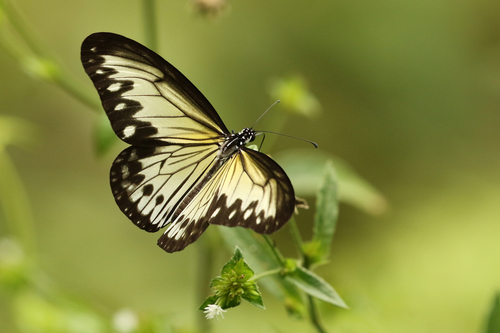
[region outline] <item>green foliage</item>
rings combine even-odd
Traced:
[[[292,113],[298,114],[309,118],[313,118],[319,116],[322,110],[320,102],[318,100],[308,89],[306,80],[301,75],[292,75],[282,79],[273,79],[270,85],[270,94],[273,99],[281,101],[284,109]]]
[[[28,197],[20,176],[17,171],[7,152],[7,147],[12,145],[24,147],[33,147],[38,133],[37,127],[19,118],[2,116],[0,119],[0,205],[2,209],[6,226],[12,237],[17,239],[25,244],[23,251],[28,251],[30,255],[34,254],[34,246],[35,240],[32,216]]]
[[[489,315],[486,328],[485,333],[500,333],[500,293],[497,293],[494,298],[494,299]]]
[[[283,259],[278,249],[274,249],[261,238],[254,233],[244,228],[219,228],[219,232],[223,238],[228,248],[240,247],[245,254],[245,259],[254,270],[259,271],[266,271],[281,270]],[[277,277],[262,279],[259,283],[267,289],[273,296],[282,301],[288,313],[295,317],[302,318],[305,314],[305,309],[303,303],[303,298],[298,288],[291,282],[278,276]]]
[[[14,300],[14,308],[17,315],[18,325],[22,331],[27,332],[54,333],[84,333],[88,332],[99,333],[109,332],[106,326],[105,321],[92,311],[83,308],[71,303],[58,303],[49,300],[32,291],[27,291],[22,293],[17,294]]]
[[[337,177],[332,162],[328,161],[325,168],[323,183],[317,195],[315,221],[313,231],[313,238],[311,244],[308,248],[308,253],[304,250],[309,261],[310,265],[314,264],[326,259],[328,256],[330,251],[330,247],[335,230],[339,213],[338,202]]]
[[[340,307],[346,308],[348,307],[331,285],[329,284],[323,279],[311,271],[303,267],[299,267],[291,273],[286,275],[286,278],[293,283],[302,290],[308,294],[316,298]]]
[[[97,101],[97,96],[91,94],[89,89],[85,89],[78,81],[74,79],[60,62],[49,52],[47,47],[39,40],[37,35],[26,21],[14,2],[6,0],[0,0],[0,47],[8,53],[14,59],[18,62],[20,68],[28,75],[36,79],[43,80],[57,85],[64,90],[70,95],[95,110],[100,110],[100,105]]]
[[[236,247],[234,255],[222,268],[221,275],[213,279],[210,285],[216,292],[214,296],[210,296],[198,309],[203,310],[210,304],[218,305],[223,309],[234,307],[239,305],[243,299],[260,308],[265,309],[257,284],[251,279],[254,275],[253,271],[245,262],[240,249]]]
[[[335,171],[338,181],[338,196],[340,201],[351,205],[369,214],[377,215],[385,211],[387,207],[387,202],[383,195],[372,185],[366,180],[361,177],[349,164],[340,158],[321,150],[321,146],[319,149],[291,149],[272,155],[286,171],[292,182],[297,193],[303,196],[315,195],[322,184],[324,171],[324,166],[330,159],[335,167]]]
[[[332,163],[328,162],[325,167],[324,177],[317,198],[317,208],[313,230],[313,240],[303,244],[293,219],[289,223],[297,246],[300,250],[304,261],[301,265],[296,259],[285,258],[266,236],[263,237],[265,242],[256,240],[248,230],[236,228],[220,230],[227,244],[239,244],[249,252],[248,258],[251,266],[260,268],[267,268],[267,272],[259,274],[256,278],[261,278],[274,273],[274,279],[262,281],[265,287],[283,300],[283,304],[289,313],[295,316],[302,317],[306,306],[306,299],[301,292],[318,299],[340,307],[347,308],[346,304],[331,285],[308,268],[312,265],[326,260],[329,253],[331,241],[334,234],[338,216],[337,181]],[[310,303],[310,311],[314,311],[315,307]],[[313,319],[317,321],[317,313]]]

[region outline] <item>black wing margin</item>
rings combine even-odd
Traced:
[[[90,35],[84,41],[81,48],[81,60],[86,72],[94,83],[113,128],[119,138],[130,144],[141,145],[158,145],[158,140],[169,143],[211,143],[221,140],[221,135],[229,132],[212,105],[194,85],[180,72],[160,56],[139,43],[117,34],[100,32]]]

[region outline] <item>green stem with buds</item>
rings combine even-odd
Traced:
[[[294,241],[298,249],[301,258],[303,263],[302,264],[304,268],[309,269],[310,267],[310,261],[307,257],[303,250],[303,241],[298,228],[296,221],[292,218],[289,222],[290,230]],[[316,328],[317,332],[322,333],[326,333],[326,331],[322,325],[320,319],[319,313],[316,306],[314,297],[307,295],[308,308],[310,320],[312,325]]]

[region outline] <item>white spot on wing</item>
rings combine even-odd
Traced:
[[[245,211],[245,213],[243,217],[244,220],[245,218],[245,220],[251,215],[252,211],[253,210],[248,209],[250,210]]]
[[[119,111],[125,109],[126,105],[126,103],[120,103],[116,105],[115,110],[115,111]]]
[[[228,219],[230,219],[236,214],[236,210],[233,210],[228,217]]]
[[[216,215],[217,217],[217,215],[221,209],[221,207],[218,207],[214,212],[211,217],[211,219],[215,217]]]
[[[115,92],[119,90],[121,87],[121,83],[114,83],[110,85],[107,89],[107,90],[111,92]]]
[[[128,138],[134,135],[135,133],[136,127],[131,125],[126,127],[125,128],[123,131],[123,138]]]
[[[128,161],[133,161],[138,159],[137,152],[134,148],[130,153],[130,155],[128,159]]]
[[[126,165],[122,165],[121,170],[122,174],[122,178],[124,179],[128,178],[129,174],[130,175],[128,166]]]
[[[97,47],[93,46],[95,47],[93,47],[89,50],[92,52],[96,52],[97,51]]]

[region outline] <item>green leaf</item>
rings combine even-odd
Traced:
[[[198,309],[199,310],[204,311],[207,306],[211,304],[215,304],[218,298],[217,296],[213,295],[214,296],[209,296],[202,304]]]
[[[339,212],[338,207],[338,201],[337,178],[332,162],[328,161],[325,168],[323,183],[319,191],[317,196],[315,220],[313,231],[313,240],[319,243],[322,260],[329,255],[330,247],[336,226]]]
[[[497,293],[493,302],[490,312],[489,316],[485,333],[500,333],[500,293]]]
[[[316,194],[322,183],[322,177],[325,164],[328,160],[332,160],[338,179],[339,197],[340,201],[349,204],[370,214],[374,215],[383,213],[387,207],[387,203],[383,195],[368,182],[355,172],[356,171],[343,160],[319,149],[293,149],[282,152],[273,154],[273,158],[285,169],[294,186],[294,188],[299,196],[312,196]]]
[[[239,305],[243,299],[260,308],[264,309],[263,300],[256,281],[251,278],[255,275],[253,271],[245,261],[242,253],[237,245],[233,257],[225,264],[221,271],[221,275],[213,279],[210,285],[215,291],[215,295],[206,299],[199,309],[202,310],[209,304],[214,304],[218,305],[223,309],[234,307]]]
[[[244,251],[245,255],[245,260],[256,272],[262,272],[282,267],[280,262],[279,262],[261,236],[245,228],[218,228],[219,232],[229,249],[234,249],[236,245]],[[259,284],[275,296],[277,299],[282,300],[288,313],[296,317],[300,318],[305,315],[305,307],[301,292],[293,283],[281,277],[272,276],[268,278],[259,279]]]
[[[258,308],[265,309],[265,307],[263,301],[262,296],[258,287],[256,283],[254,283],[252,287],[246,292],[242,295],[242,298]]]
[[[221,274],[228,274],[233,270],[235,270],[238,263],[243,262],[244,264],[244,259],[241,251],[239,247],[235,245],[235,251],[232,258],[224,265],[221,271]],[[254,275],[254,272],[245,264],[249,271],[250,277]]]
[[[324,280],[313,272],[302,267],[298,267],[294,272],[287,275],[286,279],[290,281],[305,292],[310,295],[324,301],[335,305],[340,307],[347,308],[348,307],[331,285]]]

